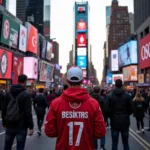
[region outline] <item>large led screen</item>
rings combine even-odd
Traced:
[[[83,69],[85,69],[87,66],[87,57],[85,56],[77,56],[77,66]]]
[[[114,85],[117,79],[121,79],[123,82],[123,74],[113,74],[112,78],[112,82]]]
[[[119,70],[118,61],[118,50],[111,50],[111,71],[118,71]]]
[[[122,67],[133,64],[137,64],[138,63],[137,52],[137,41],[131,41],[125,44],[118,48],[120,49],[118,49],[119,55],[119,66]]]
[[[128,82],[131,81],[137,81],[138,80],[137,73],[137,65],[133,65],[131,66],[130,66],[123,68],[123,73],[124,81]]]

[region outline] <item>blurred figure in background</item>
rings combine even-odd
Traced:
[[[56,97],[55,93],[53,93],[53,90],[50,90],[50,92],[47,97],[47,101],[49,105],[50,108],[51,103]]]
[[[145,101],[141,94],[142,93],[137,92],[137,93],[134,99],[133,98],[135,108],[135,112],[134,115],[136,119],[137,127],[138,131],[137,129],[137,133],[140,133],[140,126],[141,124],[143,134],[144,132],[144,123],[143,118],[144,120],[144,115],[146,108]]]
[[[37,120],[38,130],[39,128],[38,134],[41,135],[41,129],[43,124],[46,111],[46,108],[49,107],[48,102],[47,104],[47,100],[44,94],[43,93],[44,89],[40,88],[39,91],[39,92],[35,98],[34,97],[33,105],[37,116]]]
[[[0,90],[0,113],[2,110],[2,108],[4,104],[4,95],[3,90]]]
[[[149,116],[149,129],[148,127],[147,131],[150,131],[150,91],[148,91],[147,100],[146,99],[147,108]]]

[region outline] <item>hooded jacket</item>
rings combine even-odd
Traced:
[[[5,97],[4,108],[3,106],[2,115],[2,124],[8,128],[12,128],[25,129],[30,128],[28,129],[33,129],[33,125],[32,112],[32,104],[30,94],[26,91],[25,87],[19,84],[15,85],[12,85],[10,89],[10,92],[8,92]],[[20,121],[18,122],[20,123],[7,123],[7,121],[5,120],[7,109],[7,107],[11,99],[10,94],[11,93],[14,98],[15,98],[21,93],[20,97],[19,95],[18,102],[20,111],[23,115]],[[24,92],[22,93],[20,92]]]
[[[119,88],[116,88],[112,93],[108,95],[106,101],[104,105],[104,110],[105,114],[106,114],[110,117],[111,123],[111,127],[114,129],[125,129],[129,127],[130,123],[130,116],[134,111],[134,104],[130,95],[126,93],[123,89]]]
[[[89,96],[85,89],[79,88],[69,88],[63,92],[61,96],[53,101],[51,105],[50,109],[46,118],[45,131],[46,135],[49,137],[57,137],[56,148],[56,150],[82,150],[84,149],[89,150],[93,150],[94,148],[94,137],[98,138],[102,138],[106,133],[106,128],[102,114],[101,110],[97,101]]]

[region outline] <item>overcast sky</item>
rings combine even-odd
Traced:
[[[73,12],[74,0],[51,0],[51,36],[52,38],[56,38],[60,45],[60,64],[63,65],[63,72],[66,71],[66,66],[69,61],[69,52],[71,48],[73,41]],[[90,42],[92,45],[92,59],[98,74],[98,78],[101,79],[102,72],[103,68],[103,56],[104,58],[103,49],[104,42],[106,39],[106,16],[105,7],[111,5],[111,0],[88,0],[90,5]],[[130,7],[129,8],[129,12],[133,12],[133,0],[119,0],[119,5],[126,6]]]

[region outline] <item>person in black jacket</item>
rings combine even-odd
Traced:
[[[129,145],[128,141],[129,135],[130,117],[131,113],[132,115],[134,111],[134,104],[130,95],[125,92],[122,88],[123,84],[122,85],[122,80],[118,79],[117,79],[115,83],[116,89],[111,93],[107,96],[106,101],[104,105],[104,112],[110,117],[111,123],[112,144],[112,150],[117,150],[118,148],[119,133],[121,132],[123,145],[124,146],[124,150],[129,150]]]
[[[37,117],[37,121],[38,129],[39,129],[38,134],[41,135],[41,129],[44,121],[44,117],[46,112],[46,108],[50,107],[49,106],[46,98],[44,94],[43,95],[44,89],[40,88],[42,89],[39,89],[39,92],[35,98],[34,97],[33,104]]]
[[[146,109],[148,110],[149,118],[149,129],[148,127],[147,131],[150,131],[150,91],[148,91],[148,93],[146,101]]]
[[[93,90],[93,94],[90,96],[97,100],[100,105],[100,107],[102,111],[104,118],[105,122],[106,122],[104,113],[103,109],[104,110],[105,95],[105,93],[106,91],[102,89],[100,94],[100,87],[99,86],[95,86]],[[105,148],[105,135],[101,140],[101,148],[99,149],[103,150],[107,150]],[[95,149],[97,149],[98,148],[97,139],[95,139]]]
[[[4,95],[3,90],[0,90],[0,110],[1,112],[4,104]]]
[[[134,115],[136,119],[137,125],[137,130],[138,128],[137,133],[140,133],[140,124],[142,128],[142,132],[144,133],[144,119],[146,107],[146,102],[144,98],[143,98],[141,93],[139,92],[137,92],[137,93],[134,99],[133,99],[135,107],[135,110]]]
[[[29,135],[32,135],[33,133],[33,123],[31,98],[29,93],[27,92],[25,87],[27,82],[27,76],[25,75],[20,75],[18,78],[18,82],[20,83],[16,85],[12,85],[9,92],[6,94],[5,99],[4,106],[2,112],[2,124],[5,129],[6,126],[5,139],[5,145],[4,150],[11,150],[15,136],[17,140],[17,150],[24,150],[27,133],[27,129],[29,128]],[[8,122],[7,117],[8,112],[9,110],[7,108],[12,99],[11,98],[10,93],[14,99],[16,98],[18,99],[18,103],[20,114],[22,114],[22,115],[19,121],[15,122],[17,121]],[[19,94],[19,98],[18,96]]]

